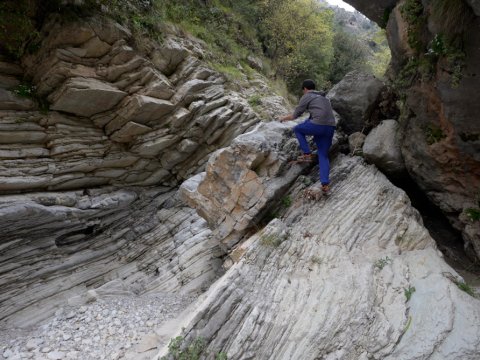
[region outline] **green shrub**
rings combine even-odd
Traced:
[[[200,337],[195,339],[191,343],[187,344],[182,336],[178,336],[171,340],[168,346],[169,351],[167,355],[161,358],[161,360],[198,360],[205,357],[209,355],[206,351],[206,344],[204,339]],[[228,360],[227,356],[224,352],[220,352],[215,355],[215,360]]]
[[[415,57],[411,57],[399,72],[395,80],[394,85],[397,90],[403,91],[411,86],[416,78],[418,73],[419,59]]]
[[[440,141],[446,137],[441,128],[438,127],[433,125],[429,125],[426,129],[425,131],[426,137],[426,141],[428,145],[431,145]]]
[[[410,47],[418,53],[422,53],[423,49],[422,33],[423,27],[426,21],[426,18],[424,14],[424,8],[420,0],[406,0],[402,7],[400,9],[402,16],[408,25],[407,32],[408,43]]]
[[[470,296],[475,297],[475,292],[471,286],[464,282],[458,281],[455,282],[455,283],[459,289],[465,292],[470,295]]]
[[[278,247],[283,241],[283,240],[279,235],[275,234],[262,234],[260,238],[260,243],[265,246]]]
[[[466,210],[466,213],[470,220],[473,221],[480,221],[480,209],[476,208],[470,208]]]
[[[388,264],[391,263],[392,260],[387,256],[388,257],[382,258],[378,260],[374,263],[374,267],[375,267],[381,270]]]
[[[404,289],[404,293],[406,298],[407,303],[410,300],[413,294],[416,290],[415,287],[409,286],[408,288]]]
[[[255,94],[249,97],[248,102],[252,107],[255,106],[259,106],[261,103],[261,96],[257,94]]]

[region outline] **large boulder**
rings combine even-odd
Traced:
[[[384,85],[381,81],[372,75],[357,71],[354,71],[349,73],[337,84],[331,89],[327,95],[331,102],[333,108],[341,116],[341,120],[339,124],[344,131],[348,134],[360,131],[369,126],[368,121],[377,103],[377,101]]]
[[[399,125],[397,121],[393,120],[384,120],[367,135],[363,147],[363,154],[366,160],[376,165],[376,166],[387,174],[395,176],[396,175],[401,175],[405,173],[405,166],[401,151],[399,137]]]

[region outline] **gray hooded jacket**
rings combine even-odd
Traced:
[[[320,92],[314,91],[309,91],[301,98],[299,103],[294,112],[294,118],[297,118],[302,115],[305,111],[309,112],[312,123],[320,125],[324,125],[335,126],[335,119],[332,108],[330,102],[326,97],[322,96]]]

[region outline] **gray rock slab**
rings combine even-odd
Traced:
[[[119,103],[127,94],[107,83],[93,78],[71,78],[65,82],[62,86],[49,96],[49,100],[52,104],[50,109],[71,113],[76,115],[89,117],[95,114],[109,110]]]
[[[0,88],[0,110],[17,110],[21,111],[30,110],[34,110],[36,107],[36,103],[31,99],[18,96],[11,92],[7,90]]]

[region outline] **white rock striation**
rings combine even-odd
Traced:
[[[365,165],[360,158],[340,156],[334,162],[332,176],[332,194],[315,203],[300,196],[306,187],[302,176],[292,188],[291,197],[295,199],[284,215],[248,239],[234,250],[231,257],[236,262],[221,279],[217,281],[198,303],[195,311],[189,314],[177,328],[185,327],[183,334],[187,343],[199,338],[205,338],[207,358],[212,360],[215,354],[224,353],[231,359],[440,359],[477,359],[480,354],[480,301],[459,289],[455,283],[462,281],[459,275],[446,264],[405,193],[391,184],[375,167]],[[166,345],[156,358],[167,354]],[[216,217],[220,228],[223,217]],[[210,213],[211,218],[219,215]]]

